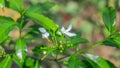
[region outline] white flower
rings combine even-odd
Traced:
[[[39,28],[39,29],[42,34],[42,38],[48,38],[49,37],[49,33],[43,28]]]
[[[46,54],[48,52],[44,51],[43,50],[43,54]]]
[[[70,24],[66,30],[65,29],[64,27],[61,28],[61,32],[64,34],[68,35],[69,37],[76,36],[76,34],[75,33],[71,33],[70,30],[72,29],[72,25]],[[59,33],[60,35],[60,32]]]
[[[21,59],[22,59],[22,52],[20,50],[17,52],[17,56]]]

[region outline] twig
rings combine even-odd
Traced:
[[[86,51],[95,47],[102,44],[103,41],[99,41],[101,42],[98,42],[87,47],[79,50],[74,53],[73,55],[77,55],[81,53],[86,52]]]

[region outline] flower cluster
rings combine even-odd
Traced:
[[[72,27],[71,23],[66,30],[63,26],[61,29],[58,33],[60,35],[64,34],[70,37],[75,36],[77,35],[74,33],[72,33],[70,32],[72,28]],[[39,30],[42,34],[42,38],[48,38],[50,34],[47,32],[45,28],[39,28]]]

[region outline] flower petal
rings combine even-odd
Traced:
[[[56,33],[59,35],[63,35],[62,34],[60,31]]]
[[[62,33],[65,33],[66,31],[64,27],[62,27],[61,30]]]
[[[65,28],[63,27],[62,26],[61,31],[62,33],[67,35],[71,37],[73,36],[77,36],[75,35],[77,34],[69,32],[72,28],[72,27],[71,23],[65,31]]]
[[[47,32],[43,34],[42,33],[42,38],[48,38],[49,37],[49,33]]]
[[[75,33],[65,32],[67,33],[63,33],[65,34],[69,36],[69,37],[76,36],[76,34]]]
[[[43,50],[43,54],[46,54],[48,52],[44,51]]]
[[[39,28],[39,29],[42,34],[42,38],[48,38],[49,37],[49,33],[43,28]]]
[[[72,28],[72,24],[70,24],[66,30],[67,32],[71,30]]]
[[[47,31],[46,32],[45,28],[39,28],[40,32],[42,33],[46,33]]]
[[[20,51],[18,51],[17,55],[21,60],[22,58],[22,52]]]

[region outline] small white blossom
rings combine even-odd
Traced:
[[[49,33],[43,28],[39,28],[39,29],[42,34],[42,38],[48,38],[49,37]]]
[[[17,55],[21,60],[22,58],[22,53],[23,52],[19,51],[18,50]]]
[[[76,36],[76,34],[75,33],[71,33],[70,30],[72,29],[72,25],[70,24],[66,30],[63,26],[61,29],[61,32],[64,34],[68,35],[69,37]]]
[[[46,54],[48,52],[44,51],[43,50],[43,54]]]

